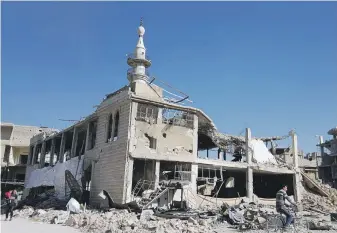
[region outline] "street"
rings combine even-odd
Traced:
[[[62,231],[62,233],[79,233],[80,231],[76,229],[70,227],[50,224],[38,222],[34,222],[27,219],[21,218],[16,218],[14,217],[12,221],[5,221],[5,217],[3,214],[1,217],[1,232],[8,233],[12,233],[21,232],[23,229],[25,232],[44,233],[58,233]]]

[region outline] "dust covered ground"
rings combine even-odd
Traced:
[[[41,222],[35,222],[28,219],[21,218],[19,217],[15,218],[14,217],[12,221],[5,221],[5,217],[3,214],[1,217],[1,232],[6,233],[16,233],[24,231],[25,232],[44,233],[48,232],[49,233],[80,233],[80,231],[76,229],[70,227],[59,225],[54,225],[48,224]]]
[[[120,233],[124,232],[129,233],[148,233],[152,232],[165,233],[222,233],[241,232],[225,221],[221,221],[217,218],[198,219],[192,218],[186,220],[161,218],[148,214],[137,215],[136,213],[130,213],[125,210],[118,210],[112,209],[106,212],[94,210],[88,210],[84,213],[74,214],[70,214],[66,211],[49,209],[47,210],[35,210],[29,206],[15,212],[15,216],[13,220],[9,222],[5,221],[2,215],[1,228],[5,232],[18,232],[18,230],[23,229],[36,233],[43,232],[53,233],[61,230],[65,233],[86,232],[99,233]],[[303,212],[300,226],[296,228],[298,233],[306,233],[310,232],[314,233],[323,232],[337,232],[337,225],[333,224],[334,226],[328,231],[309,230],[306,226],[306,222],[314,220],[329,223],[329,216],[325,216],[320,214],[306,216],[308,213]],[[266,230],[248,230],[247,233],[260,233],[267,232]],[[57,220],[54,219],[57,215]]]

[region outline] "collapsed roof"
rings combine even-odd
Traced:
[[[209,122],[200,122],[198,128],[199,145],[199,149],[203,150],[208,148],[208,149],[217,147],[221,149],[225,149],[226,148],[230,145],[232,145],[236,147],[244,147],[245,145],[245,141],[246,141],[244,136],[236,136],[222,133],[218,131],[215,127],[213,123]],[[261,138],[255,138],[253,139],[258,139],[264,141],[264,142],[269,141],[283,140],[289,137],[289,134],[284,136],[265,137]]]

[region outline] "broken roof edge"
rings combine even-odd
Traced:
[[[226,134],[219,132],[216,126],[211,118],[204,112],[200,109],[193,107],[188,106],[184,106],[165,101],[159,101],[152,99],[139,96],[133,93],[131,93],[130,98],[133,100],[140,102],[149,103],[160,106],[165,106],[169,108],[174,108],[179,110],[183,110],[190,111],[196,113],[199,119],[200,124],[199,125],[199,129],[206,128],[210,129],[214,132],[221,135],[224,138],[230,141],[234,140],[243,143],[245,142],[245,137],[243,136],[238,136],[227,134]],[[266,141],[281,140],[285,139],[290,136],[288,135],[290,134],[283,136],[261,137],[254,137],[251,139],[261,140],[265,142]],[[220,144],[214,141],[214,145],[215,144],[219,147],[223,147],[225,146],[220,146]],[[201,132],[206,133],[205,131],[201,130]]]
[[[159,101],[152,99],[139,96],[133,93],[131,93],[130,98],[135,101],[139,102],[150,103],[155,105],[162,106],[170,108],[178,109],[179,110],[183,110],[196,113],[199,119],[207,120],[205,121],[210,124],[214,129],[217,129],[215,125],[209,116],[200,109],[188,106],[185,106],[173,103],[166,101]]]
[[[14,127],[14,124],[13,123],[5,122],[1,122],[0,125],[6,127]]]
[[[112,97],[126,90],[129,90],[130,86],[131,85],[126,85],[121,88],[117,90],[116,91],[105,95],[105,97],[101,103],[102,103]]]
[[[55,129],[56,131],[52,134],[43,139],[43,141],[52,139],[55,137],[61,136],[62,134],[72,130],[73,128],[78,127],[79,127],[84,124],[88,121],[90,121],[94,120],[97,116],[97,112],[101,110],[98,106],[95,111],[89,115],[85,117],[84,117],[75,123],[61,130]],[[107,100],[116,95],[126,90],[129,90],[129,85],[125,85],[125,86],[112,93],[106,95],[102,102],[99,105],[99,106]],[[32,144],[38,143],[40,141],[34,141]],[[33,136],[35,136],[43,134],[43,132],[40,133]]]

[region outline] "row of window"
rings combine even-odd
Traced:
[[[81,131],[77,132],[77,138],[81,138],[82,143],[80,145],[76,145],[75,151],[71,151],[73,135],[72,132],[65,132],[64,153],[64,158],[68,161],[71,157],[75,157],[79,155],[84,153],[86,133],[86,129],[85,131]],[[107,129],[106,142],[116,141],[118,136],[119,118],[119,110],[114,115],[111,113],[108,118],[108,125]],[[89,122],[88,139],[88,144],[87,149],[90,150],[94,148],[96,144],[98,123],[97,120],[92,120],[94,121]],[[36,145],[35,153],[33,156],[33,151],[34,146],[31,146],[30,152],[32,155],[30,159],[29,164],[36,164],[40,163],[42,147],[42,143]],[[61,138],[57,138],[56,146],[55,148],[56,158],[53,158],[54,164],[58,161],[60,157],[59,153],[61,150]],[[46,154],[51,148],[51,139],[50,141],[46,141],[47,145]],[[49,159],[45,164],[49,165]],[[77,144],[81,143],[77,139]],[[72,152],[75,155],[71,155]]]

